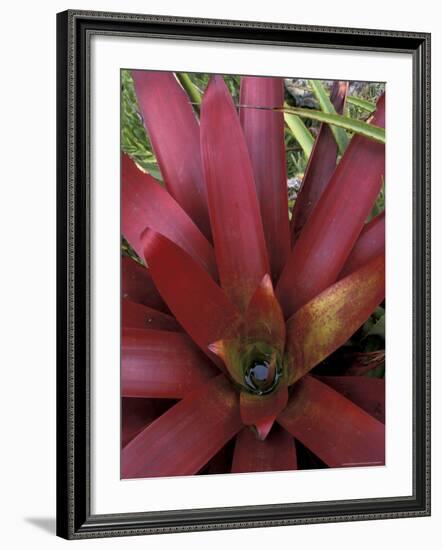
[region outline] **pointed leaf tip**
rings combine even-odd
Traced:
[[[125,237],[140,257],[144,257],[141,242],[141,234],[145,228],[149,227],[165,236],[185,250],[194,258],[216,279],[217,271],[213,248],[189,216],[174,199],[154,178],[140,170],[128,155],[123,154],[121,162],[122,166],[121,178],[122,182],[122,206],[121,210],[122,224],[122,231]]]
[[[232,473],[249,472],[284,471],[297,469],[297,461],[294,440],[293,436],[279,426],[274,424],[273,428],[264,441],[259,440],[253,432],[252,429],[246,428],[241,431],[236,438],[234,453],[232,464]]]
[[[241,392],[240,397],[240,408],[241,418],[244,424],[255,428],[258,436],[260,440],[264,440],[270,431],[277,417],[286,406],[288,401],[288,390],[286,385],[281,384],[280,387],[271,393],[263,395],[257,395],[251,394],[245,391]]]
[[[382,186],[382,180],[385,170],[385,146],[356,134],[352,139],[310,216],[303,227],[277,284],[277,295],[287,318],[310,300],[336,281],[362,229]],[[379,123],[382,113],[382,103],[374,115],[373,123]]]
[[[329,125],[322,123],[316,138],[312,152],[309,158],[302,184],[294,205],[291,224],[292,242],[294,243],[298,237],[302,229],[327,185],[336,167],[337,155],[338,148],[331,129]],[[337,113],[342,114],[348,87],[348,82],[340,81],[335,81],[332,90],[330,100]]]
[[[201,105],[201,147],[203,168],[207,190],[210,217],[221,286],[232,301],[240,310],[244,311],[252,294],[264,275],[269,272],[267,252],[252,168],[243,132],[232,99],[222,78],[217,76],[211,78]]]
[[[250,301],[244,316],[245,334],[246,341],[265,342],[282,353],[285,340],[285,324],[283,314],[278,301],[274,293],[273,285],[270,276],[266,274],[255,291]]]
[[[180,324],[205,353],[219,364],[219,360],[208,349],[209,344],[221,339],[226,329],[235,323],[239,314],[220,287],[214,281],[192,257],[164,236],[152,230],[148,229],[143,232],[142,241],[146,262],[149,266],[149,270],[158,290]]]
[[[284,113],[273,110],[282,108],[284,101],[284,84],[282,78],[266,77],[242,77],[240,91],[240,119],[253,169],[256,190],[260,208],[270,264],[272,277],[276,282],[290,252],[290,243],[288,209],[287,180],[285,152],[284,127]]]
[[[172,72],[135,70],[132,74],[135,90],[142,115],[167,188],[170,193],[199,227],[206,237],[210,238],[210,228],[206,198],[206,193],[201,166],[199,125],[187,96]]]

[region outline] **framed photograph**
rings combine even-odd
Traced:
[[[68,11],[58,14],[57,69],[58,211],[57,534],[68,539],[422,516],[430,514],[430,35],[421,33],[195,19],[129,14]]]

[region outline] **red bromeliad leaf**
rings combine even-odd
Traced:
[[[385,294],[385,257],[381,255],[350,275],[331,286],[296,312],[287,322],[287,351],[292,363],[290,384],[296,381],[348,340],[352,335],[366,320],[384,298]]]
[[[293,210],[291,226],[292,238],[293,244],[297,238],[302,228],[306,222],[318,201],[322,193],[329,181],[336,167],[337,154],[338,148],[332,132],[328,124],[321,124],[320,128],[313,147],[304,176],[301,188],[296,199]],[[348,82],[340,81],[334,81],[330,99],[338,114],[342,114],[348,88]]]
[[[244,424],[248,426],[254,426],[256,430],[258,438],[263,441],[266,438],[272,427],[274,422],[277,417],[287,404],[288,394],[287,385],[281,384],[279,388],[271,393],[263,395],[255,395],[242,390],[240,396],[240,404],[241,418]]]
[[[123,396],[130,397],[181,398],[194,389],[216,375],[218,371],[185,334],[172,332],[135,329],[122,329],[122,351],[121,392]]]
[[[224,375],[219,375],[187,396],[134,438],[122,451],[122,478],[157,477],[179,475],[194,475],[242,428],[237,395]]]
[[[256,109],[251,107],[282,108],[284,103],[284,84],[282,78],[259,77],[242,77],[240,91],[240,104],[245,107],[240,108],[240,119],[251,160],[267,246],[272,278],[276,281],[284,266],[290,251],[290,236],[289,231],[287,182],[284,133],[284,113],[270,110]]]
[[[143,429],[167,410],[170,406],[174,404],[173,400],[159,399],[127,398],[123,397],[121,401],[121,443],[123,447]]]
[[[281,308],[274,294],[273,287],[270,276],[266,274],[253,295],[244,316],[245,324],[245,335],[248,341],[255,342],[259,341],[268,343],[282,352],[285,344],[285,323]]]
[[[383,212],[365,225],[348,258],[338,278],[343,278],[380,254],[385,252],[385,213]]]
[[[297,464],[296,453],[293,436],[275,424],[265,441],[260,440],[254,435],[250,429],[246,428],[239,433],[236,439],[231,473],[297,470]]]
[[[210,356],[215,357],[209,350],[208,346],[222,337],[226,329],[236,322],[238,314],[222,290],[204,270],[185,252],[165,237],[153,231],[149,230],[142,235],[146,261],[150,267],[150,273],[159,291],[176,318],[181,325],[202,350]]]
[[[385,423],[385,379],[361,376],[320,376],[318,379],[334,389],[356,404],[381,422]]]
[[[210,226],[207,208],[206,193],[201,167],[200,140],[200,135],[198,123],[187,96],[171,72],[141,71],[132,71],[136,93],[141,112],[165,183],[169,192],[195,222],[207,238],[210,238]]]
[[[168,311],[168,308],[159,294],[149,274],[148,269],[135,261],[128,256],[122,256],[121,263],[121,295],[123,299],[127,299],[161,311]]]
[[[121,311],[122,315],[122,328],[128,328],[151,329],[159,330],[178,331],[182,330],[180,326],[174,318],[167,314],[137,303],[127,299],[123,299]]]
[[[304,376],[294,387],[287,408],[278,416],[278,422],[304,445],[314,453],[330,467],[377,465],[383,465],[385,461],[385,435],[384,425],[366,412],[325,384],[311,376]]]
[[[204,96],[201,108],[201,146],[203,166],[207,190],[210,218],[221,285],[231,300],[241,311],[245,310],[252,295],[264,276],[269,270],[266,246],[251,164],[245,140],[233,102],[222,77],[216,76],[211,79]]]
[[[141,172],[128,155],[122,155],[122,231],[125,237],[140,257],[143,258],[143,251],[141,247],[141,235],[145,228],[148,227],[162,234],[186,251],[210,273],[216,278],[217,270],[213,248],[188,215],[163,187],[151,175]]]
[[[278,282],[276,292],[286,316],[290,316],[315,296],[335,282],[360,233],[381,188],[384,171],[385,146],[361,136],[357,135],[352,139],[334,173],[302,230]],[[378,102],[377,110],[372,122],[378,126],[383,126],[385,115],[384,100],[382,96]]]

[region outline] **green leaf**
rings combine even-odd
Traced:
[[[314,139],[312,135],[300,117],[297,115],[286,113],[284,113],[284,119],[286,124],[290,130],[293,136],[297,141],[301,147],[305,156],[307,160],[311,153],[314,141]],[[284,107],[289,107],[286,103]]]
[[[353,96],[348,96],[347,98],[347,102],[353,105],[371,113],[372,112],[376,109],[376,105],[373,103],[369,101]]]
[[[158,166],[156,163],[151,163],[147,162],[141,166],[142,168],[161,183],[163,183],[162,175]]]
[[[285,113],[297,115],[302,118],[316,120],[330,124],[332,129],[336,126],[371,139],[380,143],[385,144],[385,129],[367,123],[359,120],[336,114],[326,113],[322,111],[300,108],[285,108],[281,110]]]
[[[187,73],[179,73],[175,73],[178,80],[188,95],[191,102],[193,103],[194,109],[198,110],[198,107],[201,102],[202,97],[200,91],[197,87],[192,81]]]
[[[369,336],[378,336],[382,338],[385,338],[385,314],[384,313],[379,319],[370,329],[366,334],[364,337],[365,338]]]
[[[139,110],[137,99],[135,94],[132,76],[128,70],[121,70],[121,143],[122,151],[126,153],[143,169],[158,179],[162,179],[145,129],[143,123]]]
[[[309,83],[315,96],[318,101],[323,112],[325,113],[337,115],[336,111],[329,97],[329,95],[322,84],[319,80],[309,80]],[[348,144],[349,139],[345,131],[344,127],[335,126],[331,126],[331,129],[339,149],[340,154],[343,154]]]

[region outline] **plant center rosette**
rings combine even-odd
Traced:
[[[384,145],[355,134],[337,165],[337,147],[329,126],[323,125],[319,131],[290,223],[288,202],[285,152],[282,78],[242,77],[239,114],[221,76],[212,77],[202,99],[199,121],[187,96],[172,73],[132,71],[137,98],[165,186],[143,171],[125,154],[122,158],[122,233],[144,264],[123,257],[122,284],[122,397],[132,404],[123,415],[122,478],[197,474],[234,438],[233,460],[228,467],[233,472],[297,469],[296,440],[301,443],[329,467],[384,464],[383,380],[361,376],[318,376],[312,369],[346,343],[385,298],[384,214],[366,223],[382,185],[384,170]],[[178,401],[164,412],[140,410],[140,398],[152,400],[172,399]],[[337,82],[330,97],[339,113],[343,107],[348,84]],[[370,124],[384,126],[384,99],[382,95]]]

